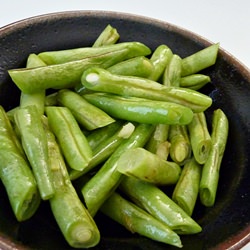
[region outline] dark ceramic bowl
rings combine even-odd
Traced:
[[[213,109],[221,107],[229,118],[230,127],[228,144],[222,164],[217,198],[214,208],[204,208],[198,204],[194,212],[194,217],[204,230],[199,234],[181,237],[184,245],[183,249],[238,249],[245,245],[250,239],[250,107],[250,73],[248,69],[221,48],[216,64],[204,72],[212,78],[212,84],[202,90],[213,98],[213,106],[207,111],[208,115]],[[90,46],[106,25],[110,24],[117,28],[121,36],[121,41],[140,41],[146,44],[153,50],[160,44],[167,44],[176,53],[183,57],[195,52],[209,45],[209,41],[193,33],[165,22],[128,14],[97,11],[78,11],[45,15],[24,20],[7,26],[0,29],[0,103],[7,110],[17,105],[19,101],[19,91],[11,81],[7,73],[8,69],[21,67],[25,65],[26,58],[29,54],[47,50],[55,50],[85,46]],[[46,203],[42,204],[36,215],[31,219],[22,223],[18,223],[12,213],[2,184],[0,190],[0,249],[70,249],[61,234]],[[100,244],[93,249],[126,250],[152,249],[157,250],[176,248],[146,239],[137,235],[132,235],[123,228],[100,214],[96,218],[102,236]]]

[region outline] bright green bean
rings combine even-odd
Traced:
[[[192,74],[187,76],[181,77],[180,82],[180,86],[183,87],[189,88],[194,90],[198,90],[200,89],[208,83],[212,81],[211,80],[209,76],[201,74]]]
[[[49,106],[51,107],[46,107],[45,111],[48,118],[49,124],[59,143],[66,160],[70,168],[81,171],[88,166],[88,164],[92,157],[92,150],[90,147],[86,138],[82,132],[77,122],[72,114],[68,108],[64,107],[55,107]]]
[[[163,185],[176,184],[180,176],[181,170],[180,166],[178,164],[164,160],[155,154],[148,151],[143,148],[137,147],[139,148],[130,149],[123,153],[120,157],[117,164],[118,166],[117,170],[123,174],[130,176],[135,177],[141,180],[152,183],[158,185]]]
[[[168,227],[140,208],[132,203],[123,198],[122,196],[117,193],[113,193],[101,208],[102,212],[117,222],[125,227],[125,228],[133,233],[138,233],[141,235],[149,238],[156,241],[161,242],[175,246],[181,248],[182,244],[179,236]]]
[[[199,191],[199,187],[200,183],[202,167],[200,164],[198,164],[194,158],[192,158],[186,162],[181,173],[181,175],[175,187],[172,197],[173,201],[174,201],[191,217],[195,206]]]
[[[112,74],[106,70],[100,68],[92,67],[83,72],[81,80],[82,84],[87,88],[94,91],[107,92],[119,95],[126,96],[130,96],[150,99],[154,100],[171,102],[183,105],[190,108],[195,112],[200,112],[205,110],[212,104],[212,100],[209,96],[205,95],[193,90],[185,88],[173,87],[168,87],[163,85],[159,83],[145,78],[129,76],[124,76]]]
[[[219,42],[215,44],[211,45],[193,54],[182,59],[182,71],[180,75],[185,76],[197,73],[198,72],[215,64],[217,57],[217,56],[219,49]]]
[[[20,147],[18,139],[13,129],[9,119],[5,111],[1,105],[0,107],[0,142],[1,140],[0,149],[0,178],[6,190],[11,207],[13,212],[15,216],[18,221],[23,221],[28,219],[32,217],[37,210],[39,206],[40,202],[40,196],[35,178],[31,170],[28,162],[22,151],[20,151]]]
[[[200,112],[202,113],[195,113],[192,121],[188,126],[189,135],[190,141],[192,147],[192,151],[196,160],[199,164],[204,164],[206,161],[211,148],[211,137],[208,130],[206,119],[204,112]]]
[[[222,160],[226,146],[228,135],[229,127],[228,120],[225,114],[221,109],[214,110],[212,121],[212,131],[211,136],[212,144],[210,152],[206,161],[203,167],[201,180],[199,192],[200,192],[200,199],[203,205],[208,206],[213,206],[215,201],[218,185],[220,170]]]
[[[109,124],[114,122],[115,120],[106,113],[97,107],[93,105],[88,102],[78,94],[72,91],[67,89],[63,89],[58,92],[57,97],[58,104],[66,107],[71,111],[78,123],[88,130],[93,130],[102,127],[106,126]]]
[[[178,234],[194,234],[198,233],[202,231],[202,229],[197,222],[196,222],[181,208],[158,187],[155,185],[147,182],[141,181],[135,178],[131,177],[124,177],[119,187],[132,201],[140,207],[144,209],[160,221],[167,225]]]
[[[142,98],[132,97],[124,97],[110,94],[106,93],[95,93],[91,94],[87,94],[83,96],[87,101],[98,107],[103,110],[111,116],[115,118],[142,123],[155,124],[186,124],[190,123],[193,117],[193,113],[191,109],[182,105],[176,103],[160,101],[151,100]]]
[[[48,148],[47,144],[46,135],[43,127],[41,115],[38,112],[36,106],[33,105],[18,109],[15,114],[15,122],[19,130],[23,147],[31,166],[33,170],[34,175],[36,179],[40,193],[42,199],[46,200],[50,198],[54,195],[54,189],[53,184],[51,180],[51,171],[49,167],[48,156]]]

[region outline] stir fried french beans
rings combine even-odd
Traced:
[[[167,44],[161,44],[153,51],[147,45],[137,41],[119,42],[120,36],[116,28],[108,24],[90,46],[53,51],[42,51],[28,56],[26,68],[10,69],[8,72],[12,80],[21,91],[20,105],[8,111],[0,107],[0,177],[6,190],[13,211],[18,221],[27,220],[35,214],[41,201],[48,200],[53,215],[65,239],[72,248],[89,248],[98,245],[103,236],[94,220],[97,213],[104,214],[140,237],[145,237],[180,248],[182,244],[180,234],[199,234],[203,228],[194,217],[198,197],[200,197],[200,206],[212,207],[216,202],[216,193],[219,188],[219,174],[227,141],[229,123],[226,115],[221,108],[213,111],[213,99],[203,91],[205,86],[214,80],[201,71],[216,64],[219,44],[213,44],[184,58],[174,53]]]

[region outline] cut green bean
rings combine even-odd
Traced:
[[[201,176],[202,166],[196,162],[195,158],[193,158],[188,161],[187,161],[182,170],[181,175],[175,187],[172,197],[173,201],[177,203],[189,216],[192,216],[198,195]]]
[[[171,59],[164,72],[163,77],[163,84],[166,86],[179,87],[180,85],[181,74],[182,68],[182,60],[179,55],[174,54],[171,58]]]
[[[122,45],[112,52],[100,54],[99,56],[96,55],[82,59],[71,61],[64,63],[34,68],[28,68],[12,69],[8,71],[9,74],[13,81],[18,87],[22,91],[25,93],[30,93],[45,90],[51,88],[57,89],[68,88],[72,88],[76,86],[80,82],[83,71],[92,66],[96,66],[100,67],[107,68],[121,61],[128,59],[132,57],[146,55],[150,53],[150,49],[144,45],[140,43],[131,43],[127,44]]]
[[[124,76],[112,74],[106,70],[100,68],[92,67],[83,72],[81,80],[82,84],[87,88],[94,91],[113,93],[118,95],[125,96],[144,98],[154,100],[171,102],[183,105],[190,108],[195,112],[200,112],[206,110],[212,103],[212,99],[208,96],[191,89],[176,87],[168,87],[161,84],[157,82],[144,78],[132,76]]]
[[[37,109],[41,116],[42,115],[44,114],[45,96],[45,90],[43,90],[30,94],[26,94],[22,92],[21,91],[20,103],[20,107],[25,107],[31,105],[36,105]],[[26,68],[31,68],[45,66],[47,65],[35,54],[30,54],[27,60]]]
[[[40,202],[40,196],[35,178],[31,170],[28,162],[22,151],[20,151],[20,147],[18,139],[13,129],[9,119],[5,111],[1,105],[0,107],[0,142],[1,140],[0,149],[0,178],[6,190],[11,207],[13,212],[15,216],[18,221],[23,221],[28,219],[32,217],[37,210],[39,206]]]
[[[202,113],[195,113],[192,121],[188,126],[189,135],[190,141],[192,147],[192,151],[196,160],[199,164],[204,164],[206,161],[211,148],[211,137],[208,130],[206,119],[204,112],[200,112]]]
[[[88,142],[93,151],[94,150],[101,144],[106,140],[112,136],[119,130],[121,129],[125,121],[117,120],[115,122],[108,125],[92,131],[91,132],[87,137]]]
[[[138,147],[140,148],[130,149],[123,153],[120,157],[117,164],[118,165],[117,170],[123,174],[130,176],[135,177],[141,180],[152,183],[158,185],[165,185],[176,184],[179,178],[181,173],[181,169],[179,165],[175,163],[164,160],[155,154],[148,151],[143,148]]]
[[[115,118],[141,123],[156,124],[186,124],[190,123],[193,117],[193,113],[191,109],[182,105],[176,103],[160,101],[151,100],[142,98],[132,97],[124,97],[110,94],[106,93],[94,93],[92,94],[87,94],[83,96],[87,101],[105,111],[106,113]]]
[[[211,149],[206,162],[203,167],[201,180],[199,192],[200,192],[200,199],[203,205],[208,206],[208,207],[213,206],[216,198],[221,164],[225,149],[228,136],[229,127],[228,120],[225,114],[221,109],[214,110],[212,121],[212,132],[211,136],[212,144]]]
[[[109,24],[105,27],[105,28],[100,34],[92,46],[93,47],[100,47],[106,45],[114,44],[119,40],[120,36],[117,30]]]
[[[117,169],[117,162],[122,153],[131,148],[143,147],[153,131],[154,126],[147,124],[139,124],[133,133],[128,139],[124,140],[121,144],[115,151],[108,159],[96,174],[82,187],[81,191],[86,205],[91,215],[94,216],[101,206],[105,201],[113,192],[119,185],[121,181],[123,176]]]
[[[71,111],[78,123],[88,130],[93,130],[107,125],[114,122],[115,120],[106,113],[97,107],[93,105],[88,102],[78,94],[72,91],[67,89],[64,89],[59,91],[57,95],[58,104],[66,107]]]
[[[215,44],[211,45],[193,54],[182,59],[182,71],[180,75],[185,76],[197,73],[198,72],[215,64],[217,57],[217,56],[219,49],[219,42]]]
[[[46,133],[48,144],[49,157],[51,170],[52,170],[52,179],[55,189],[55,193],[53,197],[49,200],[52,212],[61,231],[64,237],[68,243],[71,247],[81,248],[85,248],[92,247],[98,244],[100,239],[100,234],[98,229],[94,221],[80,200],[70,180],[65,163],[58,144],[57,143],[54,135],[49,129],[47,124],[46,129]]]
[[[208,83],[212,81],[211,80],[209,76],[201,74],[192,74],[187,76],[181,77],[180,82],[180,87],[184,87],[189,88],[194,90],[198,90],[200,89]]]
[[[139,42],[124,42],[120,43],[96,47],[84,47],[80,48],[70,49],[55,51],[47,51],[39,53],[38,55],[45,63],[49,65],[56,64],[60,64],[90,58],[99,58],[99,65],[101,62],[101,58],[103,57],[110,60],[107,67],[109,67],[117,62],[121,61],[138,56],[146,56],[150,54],[151,50],[145,45]],[[112,59],[112,54],[114,58],[118,53],[119,57],[119,60],[115,59],[116,60]]]
[[[161,242],[175,246],[181,248],[182,244],[179,236],[168,227],[140,208],[132,203],[123,198],[122,196],[115,192],[111,196],[104,204],[101,208],[101,211],[106,215],[125,227],[128,230],[133,233],[137,233],[141,235],[149,238],[156,241]]]
[[[124,177],[119,187],[132,201],[140,207],[144,209],[149,213],[160,221],[167,225],[174,231],[179,234],[195,234],[203,231],[199,224],[192,219],[189,215],[170,198],[159,188],[153,184],[147,182],[141,181],[135,178],[131,177]]]
[[[122,142],[123,140],[128,138],[132,133],[134,128],[129,128],[130,131],[122,132],[125,130],[127,130],[127,126],[131,125],[129,124],[131,123],[127,123],[119,130],[111,136],[109,137],[105,140],[100,143],[99,144],[93,151],[93,156],[87,167],[82,171],[73,170],[73,169],[69,170],[70,180],[74,180],[78,178],[84,174],[88,172],[100,164],[105,162],[111,155],[119,146]]]
[[[191,146],[189,137],[187,129],[187,127],[182,125],[172,125],[171,127],[170,125],[169,136],[169,141],[171,145],[170,148],[170,156],[172,160],[178,164],[183,165],[187,159],[189,159],[191,155]]]
[[[157,81],[160,79],[163,74],[166,67],[169,63],[173,55],[173,54],[170,48],[166,45],[162,44],[157,47],[151,56],[150,60],[153,63],[154,69],[150,76],[148,78],[152,80]]]
[[[48,156],[48,149],[46,137],[41,118],[41,116],[38,112],[36,106],[28,106],[25,108],[21,108],[16,111],[15,116],[15,122],[19,130],[23,147],[32,168],[35,177],[37,182],[41,197],[44,201],[50,198],[54,195],[54,189],[53,184],[51,180],[51,171],[49,167]]]
[[[106,69],[111,73],[114,74],[129,76],[147,77],[153,72],[154,68],[154,67],[152,63],[149,59],[144,56],[139,56],[141,57],[136,57],[123,61],[112,66]]]
[[[68,108],[64,107],[55,107],[49,106],[51,107],[46,107],[45,111],[48,118],[49,124],[59,143],[66,160],[70,168],[81,171],[88,166],[88,164],[92,157],[92,150],[90,147],[86,138],[82,132],[77,122],[72,114]]]

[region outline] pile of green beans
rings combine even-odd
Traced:
[[[202,74],[202,70],[215,64],[220,44],[214,44],[185,58],[175,55],[167,45],[161,44],[153,51],[141,42],[119,42],[120,34],[109,24],[97,38],[92,47],[88,47],[56,51],[44,51],[38,54],[30,54],[25,68],[10,69],[8,73],[21,92],[20,105],[12,110],[7,111],[0,107],[0,177],[6,189],[12,209],[18,221],[27,220],[35,214],[41,201],[49,201],[52,212],[61,231],[69,245],[76,248],[89,248],[97,245],[102,237],[94,220],[96,213],[102,213],[116,221],[132,232],[151,239],[181,248],[182,244],[180,234],[199,234],[203,229],[192,217],[198,197],[204,206],[211,207],[216,201],[220,168],[227,141],[229,127],[227,117],[221,109],[214,110],[210,129],[207,124],[206,110],[212,105],[212,99],[198,90],[212,81],[209,76]],[[167,193],[165,187],[171,187],[172,193]]]

